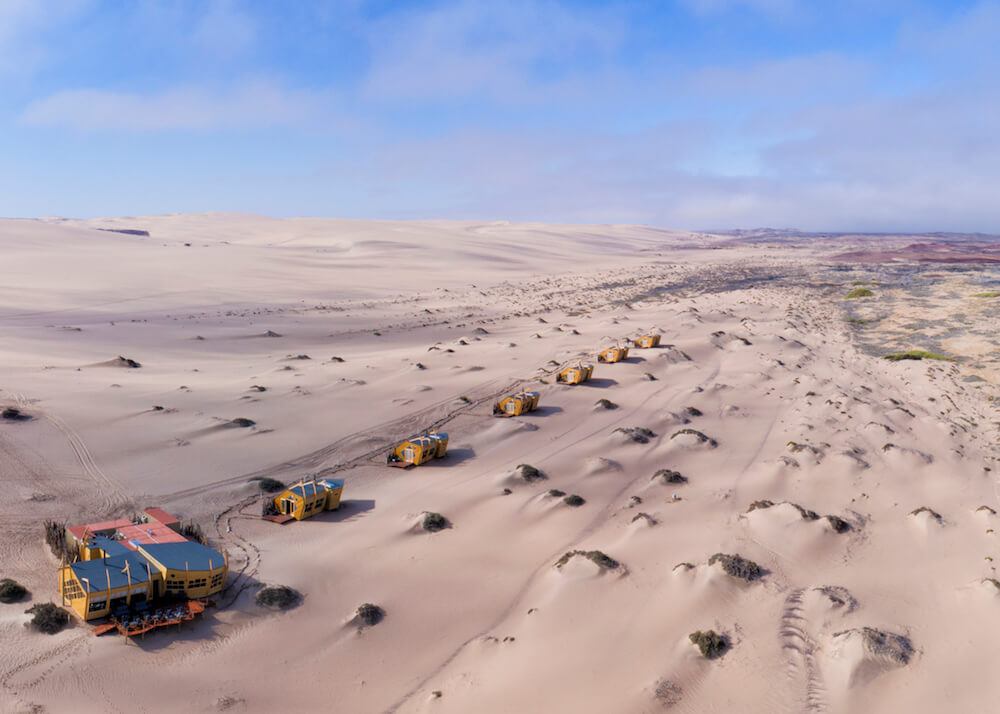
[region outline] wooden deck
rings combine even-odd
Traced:
[[[194,619],[205,611],[206,606],[204,602],[196,600],[192,600],[185,603],[170,607],[157,608],[141,618],[137,616],[103,623],[94,627],[94,636],[100,636],[115,631],[127,637],[142,635],[155,629],[180,624]]]
[[[291,521],[295,519],[292,515],[280,514],[278,515],[272,515],[262,516],[262,519],[268,521],[282,525]]]

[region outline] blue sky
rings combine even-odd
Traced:
[[[0,216],[93,216],[205,211],[385,218],[453,218],[635,223],[692,228],[788,226],[817,230],[960,230],[1000,232],[1000,131],[1000,1],[633,0],[628,2],[288,0],[0,0]]]

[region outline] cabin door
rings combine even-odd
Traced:
[[[282,513],[286,515],[290,515],[294,513],[294,502],[289,499],[284,499],[282,502]]]
[[[410,463],[414,463],[416,456],[415,451],[413,447],[407,447],[403,453],[403,458],[404,462]]]

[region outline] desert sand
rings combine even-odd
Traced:
[[[1000,681],[993,674],[1000,623],[997,371],[996,331],[974,334],[974,361],[884,361],[877,352],[914,347],[896,304],[843,300],[854,281],[887,278],[833,259],[842,244],[757,240],[629,226],[275,219],[234,215],[180,215],[89,220],[0,220],[0,407],[17,407],[31,419],[0,421],[0,577],[13,577],[31,590],[28,601],[0,606],[0,712],[688,712],[994,712]],[[30,603],[57,600],[56,561],[43,543],[41,521],[81,522],[125,515],[152,504],[198,521],[230,558],[231,586],[201,621],[138,641],[94,636],[83,622],[49,637],[25,627]],[[292,481],[319,472],[347,480],[342,510],[284,526],[262,521],[254,476]],[[593,381],[577,387],[555,384],[555,370],[608,344],[652,330],[663,334],[660,348],[633,351],[626,363],[597,365]],[[447,458],[406,471],[384,466],[389,444],[433,425],[451,434]],[[496,420],[490,410],[496,397],[521,386],[541,391],[541,408],[528,416]],[[258,608],[252,596],[263,583],[289,585],[303,594],[301,605],[281,613]],[[703,658],[688,635],[711,628],[729,640],[721,658]],[[874,315],[879,304],[894,314],[890,340],[869,325],[861,338],[849,318]],[[761,568],[746,579],[729,574],[719,553],[747,558]],[[359,627],[353,616],[361,603],[378,604],[386,616],[375,626]],[[419,526],[426,512],[442,513],[450,527],[430,534]],[[995,303],[973,302],[978,326],[1000,313]],[[958,332],[942,336],[956,351],[969,342]],[[545,479],[525,480],[522,463],[543,471]],[[939,324],[955,310],[939,309],[924,318]]]

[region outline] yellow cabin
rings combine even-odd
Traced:
[[[582,383],[590,379],[593,373],[594,365],[586,364],[579,364],[577,365],[568,367],[559,372],[557,376],[557,382],[573,385]]]
[[[228,570],[227,557],[213,549],[193,541],[153,543],[140,543],[132,550],[116,539],[106,536],[97,536],[86,543],[90,554],[101,556],[63,566],[60,570],[59,589],[63,605],[68,606],[84,621],[125,613],[142,608],[166,596],[194,599],[205,598],[222,591]]]
[[[660,343],[661,337],[659,334],[648,334],[637,337],[634,341],[634,347],[645,349],[657,347]]]
[[[541,395],[537,392],[533,392],[522,391],[522,392],[504,397],[494,405],[493,411],[494,415],[501,417],[508,417],[517,416],[537,409]]]
[[[598,353],[598,362],[613,363],[619,362],[627,358],[629,353],[629,348],[624,346],[615,346],[604,349]]]
[[[387,465],[406,468],[419,465],[436,458],[442,458],[447,454],[448,436],[445,432],[428,432],[430,433],[412,437],[393,447],[387,458]]]
[[[344,485],[344,481],[329,479],[319,479],[321,480],[303,481],[291,486],[273,498],[273,503],[279,514],[290,516],[297,520],[303,520],[325,510],[336,510],[340,505]]]

